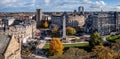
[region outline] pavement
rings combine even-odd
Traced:
[[[86,43],[90,43],[86,41],[82,41],[84,42],[80,42],[70,43],[62,43],[65,44],[79,44]]]
[[[36,56],[21,56],[21,59],[49,59],[41,56],[38,56],[34,55]]]
[[[39,45],[38,43],[37,48],[42,49],[46,43],[46,41],[44,40],[40,40]]]

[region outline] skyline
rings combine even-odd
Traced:
[[[59,0],[30,0],[32,1],[28,0],[3,0],[5,1],[1,1],[0,4],[0,12],[36,12],[34,11],[38,8],[41,8],[43,12],[55,12],[59,11],[57,12],[69,11],[78,10],[79,5],[80,6],[84,6],[86,12],[87,11],[101,11],[101,9],[104,11],[120,11],[120,0],[114,0],[116,1],[112,0],[61,0],[63,1]]]

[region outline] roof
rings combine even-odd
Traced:
[[[10,36],[4,35],[0,35],[0,54],[3,54],[8,46],[8,45],[10,41]]]

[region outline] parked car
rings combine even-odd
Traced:
[[[74,35],[76,36],[82,36],[82,34],[80,33],[76,34]]]

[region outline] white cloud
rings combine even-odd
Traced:
[[[16,0],[5,0],[0,2],[3,4],[10,3],[16,2]]]
[[[81,0],[81,3],[86,4],[91,4],[93,2],[89,0]]]
[[[120,10],[120,6],[118,6],[115,8]]]
[[[44,1],[46,5],[50,5],[49,4],[51,0],[46,0]]]
[[[116,10],[120,10],[120,5],[117,5],[117,6],[112,9]]]
[[[97,2],[92,2],[90,7],[93,8],[101,8],[105,6],[107,4],[103,1],[95,1]]]
[[[35,4],[35,0],[30,0],[32,1],[28,0],[3,0],[5,1],[1,1],[0,4],[0,8],[7,8],[12,7],[10,8],[17,7],[33,7]]]
[[[17,8],[15,9],[20,8],[23,10],[24,7],[24,11],[26,9],[27,11],[29,7],[29,9],[42,8],[42,10],[47,11],[62,11],[60,10],[64,11],[68,10],[73,11],[75,9],[77,9],[77,7],[82,6],[86,7],[85,8],[85,10],[91,10],[89,9],[93,10],[94,7],[94,10],[99,10],[101,8],[105,9],[102,7],[108,7],[108,5],[106,5],[105,1],[104,3],[104,0],[103,1],[99,0],[93,0],[95,1],[91,0],[3,0],[5,1],[1,1],[0,4],[0,9],[5,8],[14,8],[12,9]],[[120,7],[116,7],[116,9],[119,9]]]
[[[20,7],[24,6],[22,1],[18,0],[5,0],[0,2],[0,7],[2,8],[15,7]]]

